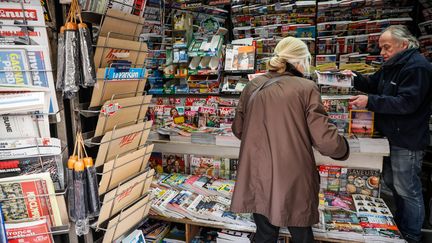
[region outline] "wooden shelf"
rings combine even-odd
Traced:
[[[254,229],[250,229],[247,227],[243,227],[235,225],[229,224],[219,224],[203,223],[194,221],[186,218],[182,219],[163,217],[165,216],[150,215],[149,217],[153,219],[169,222],[176,223],[185,224],[187,233],[186,234],[186,242],[190,242],[193,238],[199,231],[196,227],[206,227],[220,229],[233,230],[246,232],[250,232],[254,233],[255,231]],[[349,242],[356,242],[360,243],[365,241],[350,241],[337,239],[333,239],[322,237],[315,237],[315,241],[326,242],[344,243]],[[282,232],[278,235],[288,238],[287,239],[291,236],[288,233]]]

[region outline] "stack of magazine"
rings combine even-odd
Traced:
[[[0,136],[1,140],[0,151],[0,186],[1,224],[5,229],[8,242],[54,242],[52,238],[53,227],[63,226],[59,205],[57,201],[56,190],[64,189],[64,178],[61,140],[51,137],[49,115],[56,115],[54,120],[59,121],[58,107],[51,62],[50,43],[46,27],[44,8],[40,5],[46,1],[28,0],[30,1],[3,1],[0,5],[1,18],[0,29]],[[0,241],[4,243],[4,239],[0,237]]]
[[[158,180],[154,182],[152,191],[156,198],[152,206],[152,211],[154,214],[176,218],[187,218],[199,222],[211,223],[217,225],[222,225],[227,224],[234,227],[235,226],[246,229],[253,229],[255,226],[249,214],[235,214],[229,211],[234,184],[233,181],[217,179],[207,176],[188,176],[181,174],[163,174]]]

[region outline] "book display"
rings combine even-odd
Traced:
[[[354,89],[353,77],[347,75],[344,70],[352,70],[367,76],[376,72],[384,63],[379,42],[381,31],[392,25],[406,25],[419,40],[421,53],[430,59],[432,55],[432,2],[425,0],[408,1],[384,0],[375,1],[363,0],[300,1],[288,0],[163,0],[64,0],[58,1],[4,0],[0,5],[0,242],[38,242],[45,243],[68,242],[114,242],[118,243],[143,242],[254,242],[256,227],[252,214],[237,214],[230,211],[231,201],[237,178],[241,141],[233,135],[232,127],[241,96],[249,81],[264,74],[278,42],[288,36],[299,38],[306,44],[311,54],[311,70],[305,77],[316,82],[328,119],[348,141],[351,154],[347,161],[336,161],[313,150],[319,181],[319,223],[312,227],[315,239],[320,242],[405,242],[394,218],[393,203],[382,199],[383,157],[389,155],[389,143],[375,130],[375,120],[380,115],[350,104],[350,98],[361,93]],[[290,242],[290,231],[281,227],[278,242]]]

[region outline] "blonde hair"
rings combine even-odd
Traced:
[[[274,55],[267,63],[267,69],[270,71],[274,71],[280,73],[286,72],[287,64],[292,64],[293,66],[300,65],[304,68],[304,74],[309,74],[310,70],[311,60],[311,55],[306,44],[299,39],[292,37],[286,37],[279,42],[276,47],[274,51]]]

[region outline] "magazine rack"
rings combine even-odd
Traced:
[[[188,84],[190,94],[191,93],[210,93],[208,94],[215,93],[219,93],[220,77],[219,73],[215,75],[191,76],[190,76],[187,82]]]
[[[133,38],[139,38],[139,36],[129,35],[113,32],[108,32],[106,37],[100,36],[96,46],[95,59],[96,67],[101,68],[109,66],[108,61],[114,58],[122,58],[127,60],[131,62],[131,67],[145,67],[145,61],[148,53],[149,53],[146,42],[128,40],[126,39]]]
[[[141,172],[119,183],[117,187],[105,194],[102,201],[101,210],[98,218],[95,223],[96,227],[102,225],[109,219],[126,208],[132,205],[137,199],[148,193],[155,171],[149,168],[142,172]]]
[[[104,236],[102,241],[103,243],[114,242],[120,242],[117,240],[121,240],[121,236],[127,235],[128,234],[135,229],[140,227],[149,213],[153,199],[153,195],[147,193],[135,200],[129,205],[122,209],[118,215],[109,220],[106,227],[91,226],[97,231],[104,231]]]
[[[151,96],[139,96],[120,99],[112,99],[116,96],[114,94],[110,101],[105,102],[105,105],[99,110],[76,110],[81,114],[86,117],[94,116],[98,114],[99,116],[94,135],[96,137],[104,135],[106,132],[111,131],[114,127],[119,128],[136,123],[140,122],[145,121],[145,116],[149,105],[151,100]]]
[[[37,136],[30,137],[26,140],[35,140],[31,147],[26,147],[26,151],[22,150],[20,154],[15,154],[11,153],[2,157],[0,153],[0,160],[9,160],[13,158],[15,160],[35,158],[38,161],[34,161],[30,164],[26,165],[26,168],[31,167],[35,168],[36,163],[40,163],[40,167],[31,174],[43,172],[48,172],[52,175],[56,175],[58,177],[57,181],[52,178],[56,189],[59,190],[64,190],[66,186],[65,187],[65,182],[64,163],[66,162],[67,154],[67,146],[64,142],[60,140],[59,151],[56,150],[57,146],[50,146],[45,149],[41,144],[51,136],[41,136],[40,128],[41,127],[37,126],[34,128]],[[38,116],[42,115],[38,113],[36,114],[10,114],[13,116]],[[44,159],[55,160],[52,162],[48,162]],[[51,167],[55,162],[55,171]],[[9,138],[12,140],[19,140],[16,138]],[[43,114],[47,116],[50,114]],[[40,124],[36,122],[37,125]]]
[[[142,69],[138,70],[133,73],[139,77],[133,78],[117,78],[111,77],[110,72],[115,73],[118,71],[124,73],[130,73],[136,70],[132,68],[124,69],[115,69],[111,64],[109,68],[101,69],[98,70],[97,79],[97,83],[94,88],[92,97],[91,102],[89,107],[96,107],[100,106],[105,102],[111,99],[117,98],[124,98],[138,96],[143,94],[147,79],[147,74],[146,70],[142,71]]]
[[[132,176],[136,172],[140,173],[146,170],[154,146],[152,143],[151,145],[139,146],[136,150],[132,152],[130,151],[126,153],[118,155],[112,160],[105,163],[102,173],[98,173],[101,177],[99,188],[99,194],[101,195],[112,189],[116,186],[118,186],[120,182]]]
[[[114,158],[119,154],[131,151],[146,143],[152,124],[151,120],[150,121],[142,122],[126,127],[117,129],[116,127],[111,131],[106,134],[102,137],[97,137],[84,140],[86,146],[89,147],[99,146],[98,156],[95,165],[98,166],[103,165],[105,161]],[[121,147],[114,147],[117,145],[121,145]]]
[[[86,242],[113,242],[138,224],[147,216],[151,203],[151,197],[148,192],[153,177],[154,171],[149,169],[147,165],[154,145],[146,143],[153,122],[144,119],[151,99],[144,90],[147,80],[147,65],[153,66],[153,61],[164,59],[152,54],[164,53],[164,50],[150,50],[144,40],[146,36],[140,34],[140,29],[145,26],[143,18],[111,9],[106,5],[106,10],[101,19],[98,42],[95,46],[95,63],[98,70],[97,83],[90,94],[84,95],[85,90],[80,90],[77,96],[71,103],[72,117],[72,128],[77,131],[83,130],[84,142],[95,161],[100,184],[101,206],[100,215],[93,224],[91,233],[86,236]],[[118,2],[114,4],[126,6],[133,11],[133,6]],[[104,232],[105,236],[99,239],[97,232]],[[116,102],[121,108],[112,112]],[[135,72],[139,75],[131,76],[126,72]],[[164,43],[156,43],[164,46],[170,44]],[[128,112],[129,116],[125,115],[124,111],[136,111]],[[91,96],[91,101],[85,98]],[[97,124],[94,124],[98,116]]]

